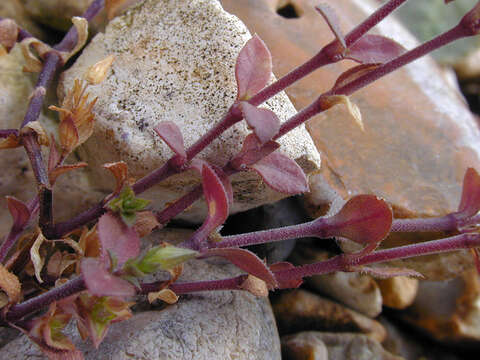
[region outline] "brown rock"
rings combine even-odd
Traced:
[[[401,276],[385,279],[378,279],[377,283],[380,289],[383,299],[383,305],[397,309],[403,309],[412,304],[417,293],[418,285],[418,280],[412,278]]]
[[[352,310],[346,308],[339,304],[304,290],[297,290],[281,294],[278,298],[273,301],[273,307],[276,318],[279,331],[281,335],[296,333],[294,332],[315,330],[319,331],[352,332],[358,332],[366,334],[376,340],[381,341],[385,338],[386,334],[385,330],[381,324]]]
[[[382,295],[376,282],[371,276],[350,272],[336,272],[331,274],[311,276],[305,279],[309,286],[319,292],[326,295],[367,316],[372,317],[379,315],[382,310]],[[291,257],[292,262],[297,265],[309,264],[326,260],[329,256],[329,252],[304,244],[297,247]]]
[[[365,335],[348,333],[325,333],[313,332],[304,332],[282,338],[282,352],[287,360],[308,360],[312,359],[319,360],[327,359],[332,360],[402,360],[403,358],[394,355],[384,350],[378,342]]]
[[[324,214],[334,199],[345,200],[356,194],[373,193],[391,202],[396,217],[424,217],[444,215],[456,210],[460,199],[462,180],[467,167],[480,168],[480,133],[475,120],[458,93],[445,82],[436,64],[429,58],[423,58],[356,93],[351,98],[360,108],[366,125],[363,133],[343,108],[336,107],[310,121],[306,126],[325,160],[320,173],[311,177],[311,191],[309,205]],[[299,18],[285,18],[275,12],[284,3],[271,0],[221,0],[224,7],[241,18],[253,32],[258,33],[272,51],[275,75],[281,76],[308,59],[333,38],[326,24],[313,8],[318,3],[313,0],[294,0],[289,2]],[[297,109],[303,108],[332,86],[339,74],[352,66],[352,62],[341,62],[318,70],[305,79],[293,85],[286,91]],[[422,266],[428,259],[412,260],[395,265],[411,267],[434,279],[453,277],[456,271],[470,267],[472,263],[467,252],[457,252],[452,259],[448,254],[441,265],[439,257],[430,257],[431,267]],[[342,28],[346,31],[360,22],[377,6],[378,2],[354,0],[325,0],[339,15]],[[408,48],[415,46],[417,42],[393,19],[386,19],[372,31],[394,38]],[[402,242],[417,242],[419,237],[401,235]],[[391,248],[396,240],[388,238],[382,246]],[[440,268],[446,264],[456,270],[446,271]]]
[[[447,282],[422,281],[419,286],[418,293],[413,305],[409,308],[407,313],[402,313],[401,318],[411,324],[421,329],[435,339],[443,342],[456,343],[468,343],[477,346],[480,344],[480,281],[475,271],[470,271],[465,273],[460,277]]]

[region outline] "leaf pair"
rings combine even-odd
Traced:
[[[334,10],[328,4],[318,4],[315,8],[323,17],[336,39],[336,43],[327,48],[334,53],[329,54],[330,58],[335,60],[348,59],[355,61],[362,64],[380,64],[385,63],[401,55],[405,50],[402,46],[393,40],[379,35],[364,35],[353,44],[348,43],[348,38],[344,36],[340,26],[338,18]]]

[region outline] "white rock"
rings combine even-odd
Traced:
[[[153,127],[161,121],[174,121],[181,129],[187,146],[191,145],[220,119],[235,99],[236,93],[234,70],[236,56],[250,35],[243,23],[235,17],[225,12],[217,1],[205,0],[147,0],[134,7],[124,15],[113,20],[107,27],[105,34],[98,34],[87,47],[71,69],[67,71],[59,87],[59,97],[71,87],[75,78],[82,78],[88,67],[112,53],[115,58],[110,74],[104,82],[91,88],[91,94],[99,97],[95,110],[97,122],[93,136],[85,143],[80,154],[82,158],[94,166],[93,180],[106,191],[111,191],[113,184],[101,167],[103,163],[121,160],[127,161],[131,175],[138,179],[161,165],[172,156],[172,151],[154,134]],[[236,200],[231,210],[234,213],[278,200],[285,196],[268,189],[256,174],[249,172],[232,177]],[[298,162],[307,173],[318,168],[320,161],[319,155],[303,125],[280,139],[282,151]],[[222,166],[239,151],[243,140],[248,131],[243,121],[227,131],[200,154],[200,158]],[[156,207],[161,208],[166,203],[176,199],[199,182],[198,176],[192,171],[173,177],[145,193],[145,197],[153,200]],[[266,102],[266,106],[276,112],[283,122],[295,113],[295,109],[283,93]],[[182,218],[198,222],[205,216],[206,208],[202,202],[198,202]]]
[[[106,337],[96,351],[90,343],[82,343],[73,325],[69,327],[71,337],[78,348],[83,351],[86,360],[129,360],[138,359],[161,360],[222,360],[227,359],[250,360],[281,360],[280,345],[274,317],[268,299],[257,298],[248,293],[236,291],[219,291],[217,292],[204,292],[181,297],[178,303],[163,310],[152,310],[135,314],[132,319],[112,325]],[[239,272],[232,265],[217,265],[203,261],[195,260],[185,265],[184,272],[180,281],[228,278]],[[44,359],[37,347],[23,335],[4,346],[0,351],[0,359],[21,360]]]

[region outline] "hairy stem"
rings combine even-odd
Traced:
[[[2,129],[4,130],[0,130],[0,139],[3,138],[7,138],[12,135],[15,135],[13,136],[17,137],[19,136],[19,132],[18,129]]]
[[[275,275],[279,281],[295,279],[338,271],[346,271],[350,270],[352,266],[358,266],[403,259],[425,255],[435,254],[457,250],[472,248],[480,246],[480,234],[462,234],[453,237],[398,247],[389,249],[376,251],[360,258],[355,258],[355,263],[350,263],[347,256],[343,255],[339,255],[322,262],[306,265],[283,271],[275,272]]]

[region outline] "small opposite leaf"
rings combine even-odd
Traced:
[[[85,77],[86,81],[90,84],[95,85],[100,84],[105,79],[110,68],[114,60],[114,56],[110,55],[104,59],[99,61],[93,65],[89,67],[89,68]]]
[[[463,186],[462,195],[458,211],[456,215],[462,218],[468,218],[474,216],[480,209],[480,176],[474,168],[468,168],[465,174],[463,182]]]
[[[58,130],[59,132],[60,145],[64,154],[69,154],[76,148],[79,143],[79,136],[77,128],[71,116],[69,116],[60,122]]]
[[[119,214],[126,225],[130,227],[134,225],[136,220],[136,213],[139,211],[144,209],[151,201],[143,199],[136,197],[134,192],[129,186],[125,186],[122,191],[118,196],[107,203],[106,207],[115,212]]]
[[[83,258],[81,266],[81,270],[86,287],[91,294],[97,296],[106,296],[129,297],[135,295],[135,287],[127,281],[108,272],[103,263],[101,263],[98,259],[92,258]]]
[[[286,289],[290,288],[294,289],[299,287],[303,282],[302,278],[296,278],[288,280],[284,280],[276,276],[276,277],[278,284],[278,288],[281,289]],[[279,262],[274,264],[270,265],[270,270],[275,273],[275,272],[294,269],[295,267],[294,265],[288,262]]]
[[[245,45],[240,52],[236,62],[235,73],[237,85],[237,100],[248,100],[266,86],[271,77],[272,71],[272,61],[270,52],[263,41],[255,34]]]
[[[116,186],[114,192],[113,191],[114,196],[118,195],[119,194],[121,190],[127,182],[128,178],[128,171],[127,164],[122,161],[118,161],[120,162],[108,163],[104,164],[103,167],[111,172],[115,178],[116,182]]]
[[[172,290],[168,289],[163,289],[157,292],[152,292],[148,294],[148,300],[150,304],[156,300],[161,300],[169,304],[173,304],[177,302],[179,298]]]
[[[376,69],[380,65],[376,64],[363,64],[351,68],[346,71],[339,76],[332,90],[337,90],[361,77],[366,74]]]
[[[278,152],[273,152],[268,156],[251,166],[263,179],[270,187],[279,192],[291,195],[307,192],[309,190],[307,178],[299,165],[287,156]]]
[[[263,144],[272,139],[278,132],[280,128],[280,121],[274,112],[270,110],[256,107],[247,102],[243,101],[240,104],[240,108],[245,119],[248,124],[253,130],[255,134],[259,139],[261,144]]]
[[[339,25],[339,21],[336,12],[327,4],[323,3],[316,6],[315,8],[322,16],[326,22],[332,32],[336,38],[340,43],[345,50],[346,46],[344,36]]]
[[[84,335],[88,334],[93,343],[94,347],[97,348],[107,334],[108,329],[111,324],[128,319],[133,315],[129,308],[133,303],[123,301],[117,297],[104,297],[90,296],[87,292],[83,292],[78,297],[76,301],[79,317],[78,325],[80,333]]]
[[[21,201],[11,196],[6,196],[8,208],[13,220],[13,224],[12,229],[19,231],[19,230],[24,228],[27,224],[30,219],[31,213],[27,206]]]
[[[355,44],[348,48],[344,58],[350,59],[363,64],[383,64],[401,55],[406,51],[404,47],[395,41],[380,35],[374,35],[366,34],[358,40]]]
[[[8,137],[7,137],[0,140],[0,149],[7,149],[14,148],[22,146],[21,139],[18,135],[18,133],[16,134],[11,133]]]
[[[229,213],[229,196],[221,180],[212,167],[205,162],[202,162],[202,181],[203,191],[208,208],[208,214],[201,227],[194,233],[190,239],[190,241],[196,244],[197,246],[203,241],[216,229],[225,222]]]
[[[128,259],[137,257],[140,251],[140,240],[137,233],[133,227],[129,227],[123,223],[120,219],[110,212],[108,212],[101,216],[98,225],[98,234],[100,242],[102,257],[105,262],[109,257],[109,251],[113,253],[116,256],[119,266],[123,265]]]
[[[178,155],[183,159],[186,159],[187,157],[184,144],[183,136],[178,126],[174,122],[170,121],[163,121],[158,124],[154,129],[154,130],[171,149]]]
[[[255,134],[248,134],[243,143],[242,149],[239,154],[235,156],[235,157],[231,162],[232,168],[239,170],[243,170],[248,166],[252,165],[271,154],[281,146],[276,141],[269,141],[262,145]]]
[[[202,253],[202,257],[220,256],[226,259],[241,269],[254,276],[264,281],[270,289],[276,288],[278,284],[274,275],[265,263],[252,252],[248,250],[239,248],[212,248],[214,249],[209,249]]]
[[[359,109],[355,104],[351,102],[349,97],[345,95],[331,95],[327,96],[322,96],[318,99],[320,107],[324,110],[326,110],[338,104],[342,104],[346,106],[349,113],[354,119],[363,132],[365,130],[364,126],[361,113]]]
[[[139,236],[141,238],[150,234],[152,231],[160,226],[160,224],[154,214],[150,211],[141,211],[136,214],[136,221],[134,225],[134,228]]]
[[[223,185],[226,192],[229,204],[233,204],[233,190],[232,185],[230,179],[226,173],[219,167],[211,164],[210,166],[211,166],[221,181]]]
[[[262,280],[254,276],[249,274],[246,279],[240,286],[240,288],[249,292],[256,296],[263,297],[267,297],[268,295],[268,289],[266,283]]]
[[[390,231],[393,216],[390,206],[384,201],[373,195],[358,195],[349,200],[337,214],[328,218],[321,218],[317,220],[320,225],[323,222],[329,225],[329,228],[321,230],[320,237],[333,237],[335,236],[344,237],[366,246],[366,249],[373,251],[383,239],[387,236]]]
[[[41,232],[38,236],[30,249],[30,257],[35,271],[35,275],[39,283],[43,283],[43,280],[41,278],[41,271],[43,267],[45,260],[41,253],[40,252],[40,248],[44,241],[46,240],[42,233]]]
[[[188,249],[168,245],[164,246],[161,245],[151,248],[142,259],[137,262],[136,267],[145,274],[150,274],[155,272],[159,269],[166,270],[174,269],[181,264],[197,256],[198,252]]]
[[[0,265],[0,288],[5,292],[8,297],[10,303],[16,303],[20,300],[21,296],[21,285],[17,277],[6,269],[1,263]]]
[[[87,163],[81,162],[76,164],[64,165],[57,167],[50,172],[49,175],[50,184],[53,185],[56,181],[58,177],[59,176],[67,172],[81,168],[87,167],[88,165]]]

